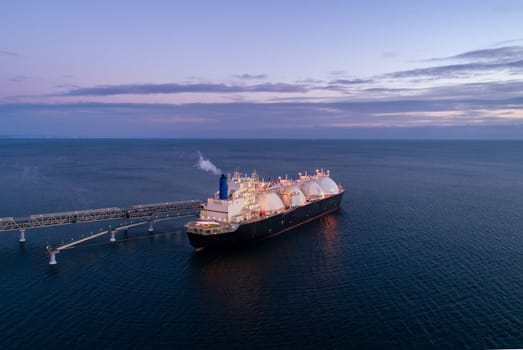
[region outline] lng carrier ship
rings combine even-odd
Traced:
[[[276,235],[287,231],[339,209],[344,190],[342,186],[335,183],[330,177],[330,171],[316,170],[315,175],[299,174],[299,178],[295,180],[280,177],[276,180],[260,180],[255,170],[250,176],[236,172],[228,178],[222,174],[220,178],[219,191],[203,205],[200,210],[199,220],[190,222],[185,225],[190,243],[194,248],[214,248],[225,247],[240,243]]]

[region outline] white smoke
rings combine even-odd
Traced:
[[[201,153],[202,152],[198,151],[199,158],[198,161],[195,166],[201,170],[213,173],[215,175],[219,175],[222,173],[220,169],[215,166],[209,159],[205,159]]]

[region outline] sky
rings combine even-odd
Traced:
[[[52,1],[0,0],[0,137],[281,138],[320,138],[523,139],[523,1],[518,0],[336,1],[175,1]]]

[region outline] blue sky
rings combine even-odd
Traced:
[[[523,2],[519,1],[244,1],[21,1],[0,2],[0,136],[87,137],[182,137],[455,138],[523,138]]]

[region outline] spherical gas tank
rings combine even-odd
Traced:
[[[306,181],[302,186],[302,190],[306,197],[309,198],[320,197],[323,195],[323,191],[319,184],[314,180],[309,180],[311,181]]]
[[[295,193],[296,197],[295,201],[300,205],[304,204],[306,201],[305,195],[303,193],[298,187],[294,186],[293,185],[290,189],[291,191]]]
[[[288,188],[287,188],[282,192],[281,197],[284,204],[288,207],[294,207],[302,205],[306,203],[306,199],[305,196],[301,190],[296,186],[292,186]]]
[[[329,177],[321,177],[318,181],[318,183],[325,194],[338,194],[339,192],[339,188],[337,184]]]
[[[284,209],[284,205],[282,201],[276,192],[271,191],[269,192],[263,192],[258,194],[257,198],[257,202],[261,205],[261,209],[266,212],[275,212]]]

